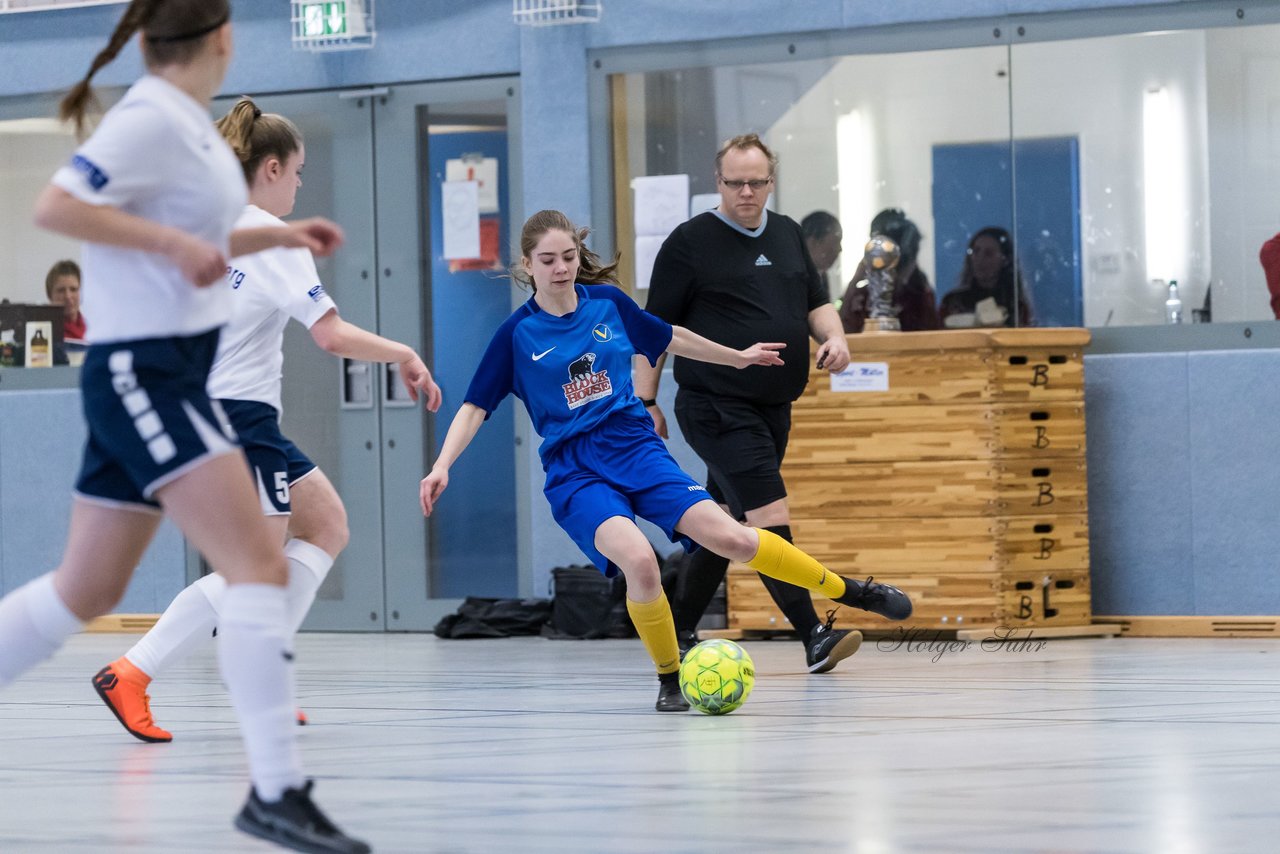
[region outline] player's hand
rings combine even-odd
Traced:
[[[736,367],[740,369],[750,366],[779,366],[785,364],[778,352],[786,347],[786,343],[758,343],[738,352],[740,360]]]
[[[400,363],[400,371],[401,379],[412,400],[417,401],[419,397],[419,390],[424,395],[426,408],[431,412],[437,412],[442,401],[442,393],[440,388],[434,380],[430,372],[418,356],[414,356]]]
[[[223,253],[212,244],[184,232],[177,231],[173,237],[173,243],[166,254],[188,280],[198,287],[207,287],[224,279],[227,274],[227,261]]]
[[[424,517],[429,517],[433,511],[436,502],[447,486],[449,480],[447,471],[433,469],[420,483],[420,501]]]
[[[820,346],[816,355],[816,365],[819,370],[825,369],[833,373],[837,373],[845,369],[851,360],[847,342],[842,334],[829,339]]]
[[[340,226],[325,218],[314,217],[286,224],[286,241],[283,245],[289,248],[306,248],[319,257],[331,256],[345,241],[345,235]]]
[[[646,408],[647,412],[653,420],[654,428],[658,435],[665,440],[670,438],[668,427],[665,416],[660,407],[656,405]]]

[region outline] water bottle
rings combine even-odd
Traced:
[[[1178,286],[1176,280],[1170,280],[1168,287],[1168,297],[1165,304],[1166,308],[1166,315],[1167,323],[1172,324],[1182,324],[1183,315],[1182,302],[1179,295]]]

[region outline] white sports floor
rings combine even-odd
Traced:
[[[638,641],[439,640],[431,636],[307,634],[298,643],[300,699],[313,724],[300,732],[308,773],[318,779],[317,799],[344,827],[382,852],[496,852],[629,854],[787,852],[974,852],[1152,852],[1182,854],[1280,851],[1280,646],[1264,640],[1056,640],[1039,650],[950,651],[867,645],[830,675],[807,676],[795,641],[748,641],[759,678],[747,706],[723,718],[653,712],[656,684]],[[240,741],[209,649],[154,685],[153,712],[176,736],[172,745],[140,744],[125,733],[90,688],[91,674],[131,645],[131,635],[81,635],[56,657],[0,693],[0,852],[251,852],[276,850],[233,831],[230,821],[248,789]]]

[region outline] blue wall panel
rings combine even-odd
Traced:
[[[1110,615],[1195,614],[1189,469],[1190,449],[1186,354],[1142,354],[1086,357],[1086,405],[1091,569],[1094,613]]]
[[[1191,445],[1189,506],[1192,523],[1192,551],[1195,612],[1201,615],[1280,614],[1280,586],[1277,582],[1276,562],[1280,553],[1280,479],[1275,476],[1280,459],[1280,431],[1275,428],[1273,415],[1280,412],[1280,385],[1274,381],[1280,373],[1280,351],[1190,353],[1188,357],[1189,398],[1196,403],[1189,420]],[[1242,418],[1242,405],[1255,416]]]
[[[0,556],[0,592],[6,592],[55,568],[61,559],[67,535],[73,487],[86,434],[77,389],[0,393],[0,537],[4,544]],[[185,584],[185,546],[177,529],[165,521],[139,567],[117,612],[157,613],[162,610]]]

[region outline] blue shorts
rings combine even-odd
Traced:
[[[613,416],[589,432],[564,442],[544,464],[547,475],[544,491],[556,522],[607,577],[619,572],[595,547],[595,532],[604,521],[617,515],[632,520],[639,516],[658,526],[673,543],[679,543],[689,552],[698,546],[674,529],[686,511],[700,501],[710,500],[705,487],[681,470],[654,429],[651,420],[625,416]]]
[[[279,412],[271,405],[258,401],[223,399],[218,401],[239,438],[255,480],[264,515],[285,515],[291,512],[290,489],[293,485],[316,469],[316,465],[290,440],[281,433],[279,423]]]
[[[150,510],[160,508],[153,495],[158,489],[215,456],[239,451],[235,433],[220,409],[207,395],[206,383],[217,347],[218,329],[194,336],[137,340],[90,345],[81,370],[82,405],[89,432],[75,494],[96,503]]]

